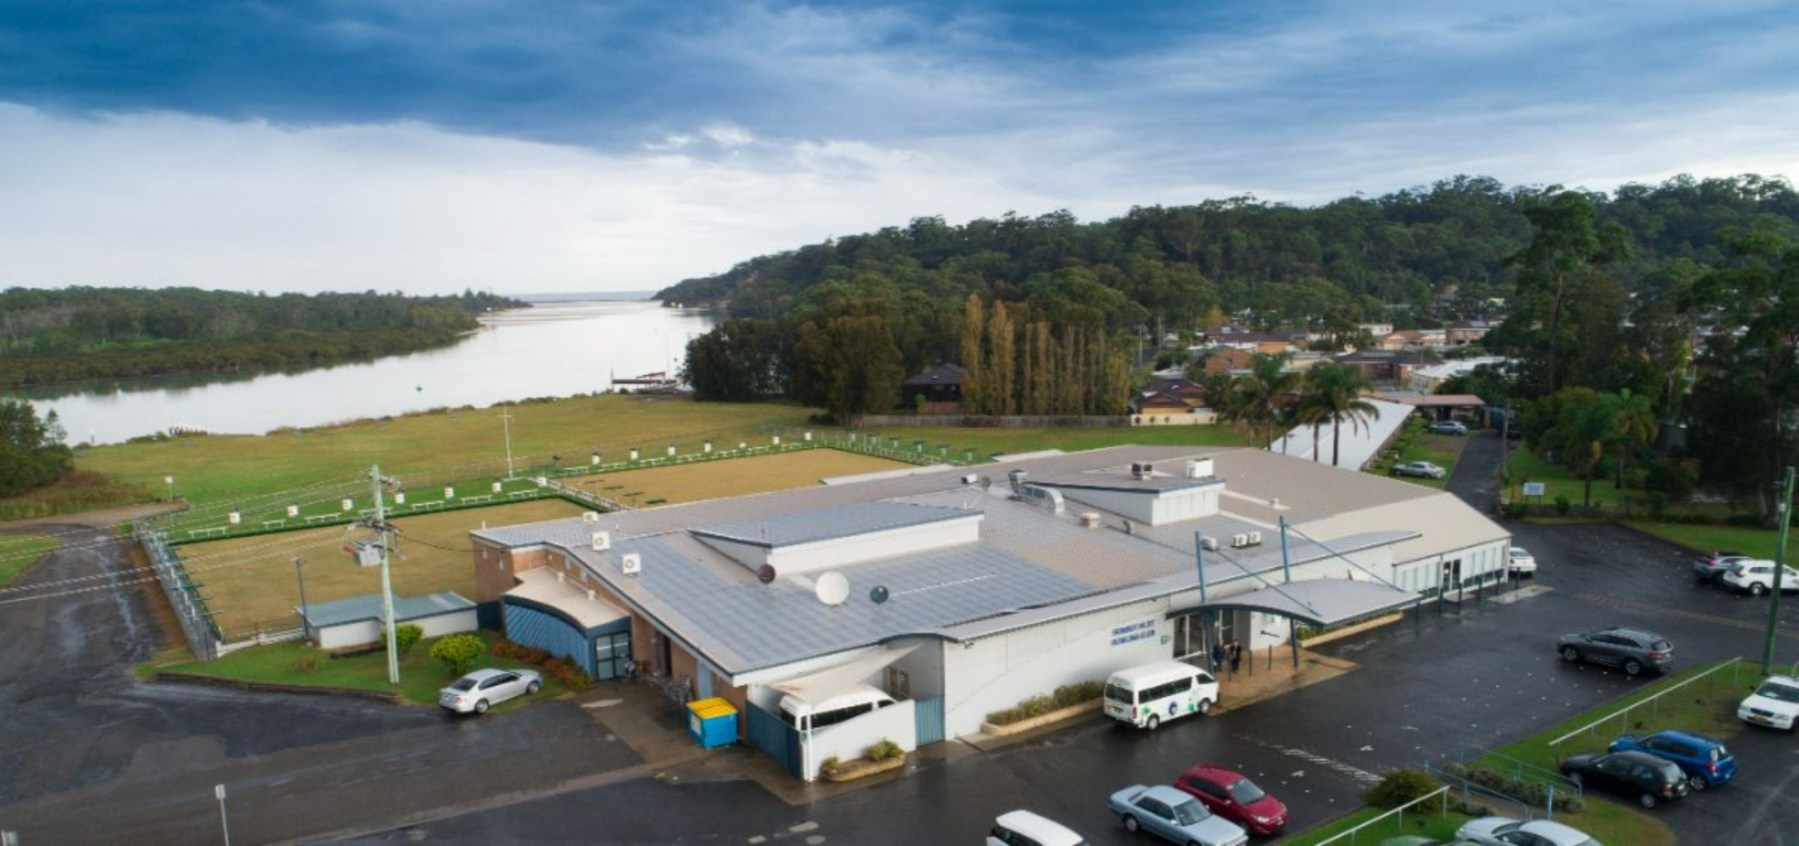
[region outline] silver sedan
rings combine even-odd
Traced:
[[[536,693],[541,687],[541,676],[536,670],[522,669],[505,670],[489,668],[472,671],[440,690],[440,706],[455,713],[484,713],[492,706],[519,696]]]

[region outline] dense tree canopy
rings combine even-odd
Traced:
[[[95,378],[113,378],[214,371],[313,366],[440,346],[476,327],[475,314],[496,308],[523,306],[521,302],[473,292],[444,297],[412,297],[397,293],[267,295],[182,288],[149,289],[72,287],[46,290],[14,288],[0,292],[0,388]]]
[[[72,453],[63,442],[63,436],[53,411],[46,419],[39,419],[32,404],[0,397],[0,496],[11,496],[48,485],[72,469]]]

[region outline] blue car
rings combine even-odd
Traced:
[[[1615,752],[1629,750],[1645,752],[1676,763],[1686,776],[1691,789],[1697,791],[1727,783],[1736,776],[1737,768],[1734,758],[1722,743],[1704,736],[1675,730],[1666,730],[1650,735],[1623,735],[1610,745],[1609,751]]]

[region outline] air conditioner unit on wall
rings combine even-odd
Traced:
[[[621,557],[620,563],[622,572],[626,575],[638,575],[641,571],[641,561],[639,553],[627,553]]]

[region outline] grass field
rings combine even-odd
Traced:
[[[1373,846],[1387,838],[1408,835],[1429,837],[1447,843],[1453,840],[1456,829],[1473,818],[1444,808],[1440,797],[1359,829],[1353,837],[1346,837],[1332,842],[1332,846]],[[1361,809],[1338,820],[1282,840],[1283,846],[1313,846],[1380,817],[1384,810],[1370,807]]]
[[[221,541],[185,544],[176,548],[228,640],[237,640],[261,628],[279,630],[294,626],[293,608],[299,604],[299,585],[291,559],[302,556],[308,602],[321,602],[379,591],[379,568],[355,567],[342,549],[346,527],[334,526]],[[630,471],[595,477],[568,476],[568,483],[620,501],[673,503],[815,485],[822,478],[906,467],[899,462],[828,449]],[[451,589],[472,598],[474,587],[467,532],[486,526],[502,526],[577,515],[585,509],[557,498],[500,506],[398,518],[400,557],[390,563],[394,591],[405,596]]]
[[[436,638],[420,640],[400,662],[400,686],[388,684],[386,652],[381,651],[335,660],[318,650],[299,642],[275,644],[240,650],[215,661],[140,668],[141,673],[152,675],[157,671],[181,672],[245,681],[335,687],[398,693],[404,701],[416,705],[435,706],[439,690],[456,678],[428,656]],[[545,674],[543,689],[534,696],[521,697],[494,707],[493,712],[502,712],[557,696],[567,689]],[[522,662],[489,654],[478,660],[477,667],[513,668],[530,666]],[[496,632],[477,632],[490,645],[499,637]]]
[[[56,546],[56,539],[47,536],[27,534],[0,534],[0,587],[9,583],[44,554]]]
[[[1398,477],[1408,482],[1446,490],[1448,477],[1453,474],[1454,468],[1467,441],[1466,436],[1441,435],[1424,432],[1415,436],[1411,443],[1400,451],[1392,463],[1396,465],[1419,460],[1428,461],[1444,468],[1447,472],[1442,480],[1419,477]]]
[[[96,447],[77,460],[78,468],[100,472],[161,496],[170,491],[164,477],[174,476],[173,493],[198,503],[235,499],[363,476],[372,463],[416,488],[504,473],[509,425],[512,461],[521,474],[558,456],[562,465],[586,464],[595,449],[608,461],[621,459],[630,446],[641,446],[647,455],[672,443],[696,453],[705,439],[734,444],[741,440],[767,442],[770,433],[804,428],[808,410],[794,405],[697,403],[687,399],[655,396],[605,395],[512,406],[510,423],[503,425],[500,408],[433,413],[302,430],[287,430],[264,436],[214,436]]]
[[[1627,521],[1626,525],[1689,548],[1696,552],[1731,551],[1762,558],[1774,559],[1778,539],[1776,531],[1749,527]],[[1785,560],[1789,563],[1799,562],[1799,531],[1789,531]]]
[[[1578,506],[1585,502],[1585,482],[1578,475],[1558,465],[1549,462],[1521,448],[1510,454],[1509,463],[1511,484],[1509,488],[1513,496],[1521,493],[1523,482],[1542,482],[1545,486],[1545,493],[1539,501],[1544,504],[1553,504],[1559,495],[1566,497],[1570,503]],[[1592,484],[1592,504],[1596,507],[1617,507],[1622,495],[1636,493],[1628,489],[1614,489],[1611,479],[1595,477]]]

